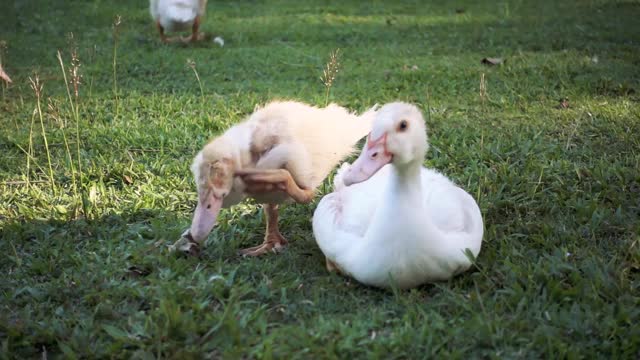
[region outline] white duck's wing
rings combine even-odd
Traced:
[[[464,218],[463,213],[460,208],[462,204],[459,198],[458,187],[453,184],[449,179],[434,170],[422,168],[422,185],[425,208],[429,211],[426,215],[430,216],[431,220],[441,231],[445,233],[459,231],[464,229]]]

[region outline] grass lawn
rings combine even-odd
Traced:
[[[640,2],[636,1],[358,1],[210,1],[203,30],[226,39],[224,48],[212,43],[189,46],[162,45],[151,21],[147,1],[94,1],[37,0],[7,2],[0,13],[1,60],[14,83],[0,90],[0,124],[0,358],[62,357],[67,358],[426,358],[638,358],[640,354],[640,24]],[[340,69],[328,99],[359,112],[374,104],[402,100],[418,104],[426,113],[431,145],[425,164],[445,172],[478,200],[486,223],[485,242],[474,269],[450,281],[406,291],[378,291],[325,271],[323,257],[313,239],[310,220],[316,203],[284,207],[280,226],[291,244],[284,253],[249,259],[237,257],[236,250],[261,243],[264,228],[260,206],[248,202],[223,212],[200,259],[170,256],[165,249],[189,226],[196,198],[189,162],[207,140],[273,98],[291,98],[322,106],[328,98],[320,76],[331,51],[340,48]],[[77,97],[72,83],[68,94],[64,80],[72,81],[74,63],[81,76]],[[507,59],[500,67],[480,64],[484,56]],[[561,97],[568,99],[568,108],[559,107]],[[38,78],[38,95],[29,85]],[[65,72],[56,57],[59,49]]]

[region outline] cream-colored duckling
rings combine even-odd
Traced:
[[[354,146],[370,130],[375,111],[374,107],[360,116],[348,112],[345,108],[332,104],[325,108],[317,108],[298,102],[287,101],[270,103],[256,111],[243,122],[230,128],[222,135],[212,140],[195,157],[192,167],[198,191],[198,202],[190,230],[190,237],[197,243],[201,244],[211,231],[221,208],[233,206],[249,196],[264,204],[267,225],[264,244],[243,250],[241,254],[253,256],[280,249],[288,243],[278,230],[278,204],[291,199],[299,203],[308,203],[314,198],[315,191],[334,167],[347,156],[355,151]]]
[[[156,24],[163,42],[172,42],[176,41],[191,42],[198,40],[199,33],[198,30],[206,9],[207,0],[150,0],[150,13]],[[191,36],[186,38],[177,37],[173,38],[168,38],[164,32],[172,32],[185,31],[191,29]]]
[[[422,114],[415,106],[401,102],[386,104],[378,110],[373,126],[361,155],[351,166],[344,163],[334,179],[335,192],[324,197],[317,206],[313,219],[313,230],[317,243],[327,258],[327,269],[340,271],[369,286],[409,288],[425,283],[448,279],[470,267],[471,262],[465,253],[467,249],[476,257],[480,251],[483,234],[483,221],[478,205],[470,195],[437,171],[422,166],[424,156],[428,147],[426,129]]]

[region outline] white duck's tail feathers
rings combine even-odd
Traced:
[[[469,231],[470,238],[470,242],[471,246],[468,247],[476,258],[480,252],[483,239],[484,235],[484,223],[482,215],[477,203],[469,196],[474,202],[475,206],[470,208],[467,213],[472,222]]]
[[[463,207],[464,211],[465,223],[464,229],[456,234],[458,235],[451,238],[449,243],[459,248],[461,252],[461,257],[465,258],[465,261],[469,261],[466,254],[467,248],[475,258],[480,253],[484,232],[484,224],[481,212],[476,202],[469,194],[465,192],[466,198],[466,206]]]

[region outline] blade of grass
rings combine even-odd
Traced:
[[[118,33],[119,27],[121,23],[121,16],[117,15],[114,21],[113,26],[113,58],[112,62],[113,72],[113,89],[115,105],[115,112],[114,119],[118,117],[119,111],[119,99],[118,95],[117,74],[117,51]]]

